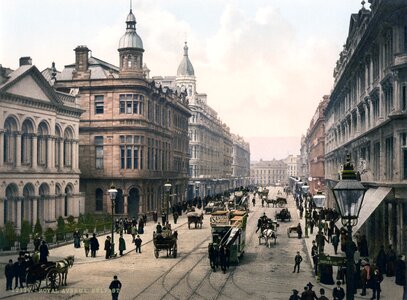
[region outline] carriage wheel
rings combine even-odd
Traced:
[[[52,269],[47,273],[46,278],[46,287],[50,289],[51,290],[58,290],[59,287],[61,283],[61,274],[56,269]]]
[[[29,277],[31,277],[30,274],[27,274],[26,277],[26,283],[27,289],[29,292],[33,292],[38,291],[41,285],[41,280],[34,280],[34,281]]]
[[[278,203],[278,207],[280,207],[280,208],[284,206],[284,202],[283,201],[279,201]]]
[[[159,256],[159,252],[157,248],[156,250],[155,248],[154,253],[155,258],[158,258]]]

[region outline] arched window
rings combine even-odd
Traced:
[[[38,138],[37,145],[38,165],[40,165],[45,166],[46,162],[47,154],[47,138],[48,132],[47,125],[43,122],[39,124],[38,131]]]
[[[60,167],[61,165],[60,158],[60,154],[61,148],[60,141],[61,137],[62,139],[61,132],[58,126],[56,126],[55,129],[55,138],[56,136],[55,143],[55,154],[54,152],[55,165],[56,167]]]
[[[4,206],[4,224],[6,224],[9,220],[10,222],[9,216],[12,216],[12,206],[10,205],[18,195],[18,188],[15,184],[11,184],[6,187],[6,197],[4,201],[3,200]]]
[[[73,133],[71,129],[69,128],[67,128],[64,133],[64,166],[66,167],[70,167],[72,163],[72,145]]]
[[[71,197],[72,192],[72,188],[69,184],[65,189],[64,206],[64,215],[65,217],[68,216],[68,198]]]
[[[102,189],[98,188],[97,190],[96,188],[95,197],[96,201],[95,206],[95,210],[98,211],[103,211],[103,194],[104,194]]]
[[[21,162],[24,164],[30,164],[31,162],[32,150],[32,139],[33,127],[31,121],[27,120],[25,120],[22,127],[21,146]]]
[[[17,123],[15,119],[11,117],[8,117],[5,122],[4,129],[4,162],[6,163],[10,163],[10,164],[15,162],[15,158],[16,140],[15,133],[17,130]]]

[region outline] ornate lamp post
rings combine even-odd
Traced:
[[[354,300],[354,255],[355,249],[352,240],[352,227],[357,224],[359,215],[366,189],[360,182],[356,180],[356,175],[348,155],[347,161],[342,172],[342,180],[338,182],[332,190],[334,195],[334,197],[340,212],[342,224],[347,227],[346,256],[347,267],[346,276],[346,300]]]
[[[111,233],[112,237],[111,248],[111,257],[115,257],[114,237],[114,224],[115,226],[114,217],[114,212],[115,202],[116,196],[118,192],[113,183],[108,191],[112,204],[112,214],[111,212],[112,218],[112,224]]]
[[[165,198],[164,208],[166,213],[166,222],[168,222],[169,218],[169,209],[170,193],[172,185],[168,182],[164,184]]]

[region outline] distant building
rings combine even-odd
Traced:
[[[215,194],[220,193],[230,188],[248,184],[250,153],[249,145],[242,138],[232,134],[228,126],[222,122],[217,113],[207,102],[207,95],[204,93],[198,93],[196,86],[196,78],[193,66],[189,58],[187,44],[185,41],[184,50],[184,55],[178,67],[176,76],[155,76],[151,78],[163,85],[172,88],[179,88],[187,93],[187,97],[192,115],[189,121],[189,150],[190,154],[189,169],[190,180],[188,190],[189,199],[198,196],[202,197]]]
[[[324,166],[325,146],[325,117],[324,115],[325,109],[329,100],[329,96],[323,96],[322,100],[319,104],[316,110],[305,135],[301,142],[302,155],[303,173],[302,175],[303,181],[307,182],[310,187],[309,193],[316,194],[317,191],[325,191],[325,170]]]
[[[357,224],[353,231],[367,236],[370,256],[374,258],[382,245],[386,247],[391,244],[397,253],[407,253],[407,80],[407,21],[405,17],[407,10],[407,2],[397,0],[371,0],[370,11],[364,7],[350,17],[349,34],[334,71],[335,82],[325,113],[326,126],[325,149],[325,175],[328,187],[333,188],[339,178],[339,174],[346,159],[346,154],[351,154],[351,161],[359,173],[363,185],[368,188]]]
[[[163,87],[149,78],[149,71],[143,62],[143,43],[136,31],[136,19],[131,10],[126,19],[126,30],[118,45],[119,59],[120,63],[118,67],[89,55],[89,49],[85,46],[78,46],[75,50],[75,63],[66,66],[58,76],[54,86],[61,91],[78,93],[82,107],[85,111],[80,120],[80,147],[81,189],[86,195],[86,212],[111,213],[112,203],[107,192],[112,183],[117,188],[118,194],[115,201],[115,216],[136,217],[141,213],[151,213],[166,206],[163,200],[165,182],[172,183],[171,198],[172,203],[184,200],[188,183],[188,119],[191,115],[185,95],[180,90]]]
[[[288,183],[287,168],[287,164],[282,160],[276,160],[274,159],[270,161],[265,161],[261,160],[258,162],[251,164],[250,171],[250,175],[252,183],[256,185],[262,186],[281,185],[285,185]]]
[[[283,159],[287,166],[287,176],[290,177],[297,177],[298,175],[298,165],[300,160],[300,156],[298,155],[294,155],[290,154],[287,158]]]
[[[0,227],[10,221],[19,230],[24,219],[33,226],[38,219],[43,227],[55,227],[57,218],[61,216],[65,218],[71,215],[77,218],[84,209],[84,196],[80,193],[79,168],[78,158],[79,154],[78,142],[79,138],[79,119],[83,111],[80,107],[79,98],[55,90],[32,63],[31,58],[22,56],[19,68],[14,71],[4,68],[0,65],[0,215]]]

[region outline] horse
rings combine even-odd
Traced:
[[[66,258],[55,262],[55,266],[58,271],[62,276],[61,277],[61,285],[67,285],[67,276],[69,268],[70,268],[73,266],[74,262],[74,256],[72,255],[68,256]]]
[[[260,235],[259,236],[259,245],[261,242],[261,238],[263,238],[265,239],[265,243],[266,247],[271,248],[271,239],[274,239],[274,244],[276,244],[276,242],[277,236],[275,231],[269,228],[265,228],[267,229],[262,230]]]

